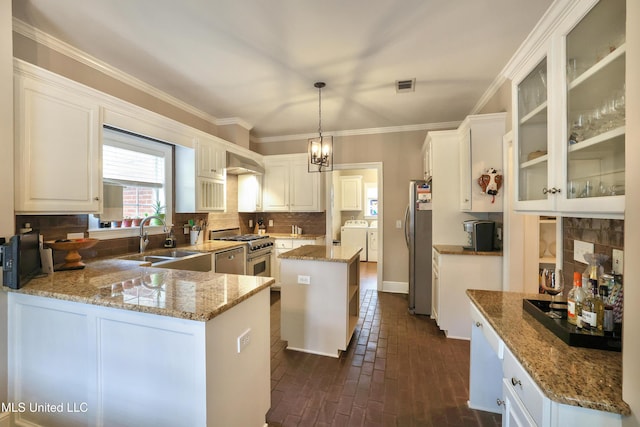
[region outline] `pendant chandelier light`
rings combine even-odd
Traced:
[[[319,121],[318,130],[319,136],[308,140],[308,172],[318,172],[333,171],[333,136],[322,136],[321,111],[321,90],[327,85],[323,82],[317,82],[313,85],[318,89],[319,109]]]

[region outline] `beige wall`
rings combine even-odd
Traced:
[[[511,97],[512,93],[511,88],[511,80],[506,80],[498,89],[496,93],[492,96],[480,110],[477,114],[483,114],[503,112],[507,112],[507,116],[506,133],[512,129],[512,118]]]
[[[380,225],[384,234],[383,261],[383,281],[400,282],[408,282],[408,254],[402,228],[396,228],[396,221],[400,220],[404,223],[404,213],[408,200],[408,182],[412,179],[419,179],[423,176],[421,154],[421,150],[427,131],[334,137],[334,164],[341,164],[383,162],[383,181],[382,186],[384,201],[383,211],[384,223]],[[284,154],[306,152],[306,141],[285,141],[287,142],[252,143],[252,149],[263,154]]]
[[[96,70],[19,34],[13,33],[14,40],[13,42],[14,56],[25,61],[36,65],[100,91],[144,108],[213,135],[217,135],[218,131],[217,126],[205,120],[144,92]]]
[[[0,100],[0,149],[0,201],[0,236],[7,237],[13,235],[15,230],[14,217],[13,150],[13,72],[11,20],[11,0],[0,0]],[[0,291],[0,402],[8,402],[7,347],[8,343],[7,336],[7,304],[5,292]]]
[[[640,287],[638,279],[640,275],[640,217],[640,188],[637,184],[640,180],[640,170],[637,165],[640,160],[640,124],[636,118],[640,117],[640,80],[636,77],[640,75],[640,13],[640,3],[636,0],[626,0],[627,9],[626,40],[627,45],[626,60],[627,121],[626,126],[626,152],[625,181],[631,185],[626,185],[625,240],[624,268],[625,288],[624,328],[623,333],[623,398],[631,407],[632,415],[625,420],[625,427],[640,427],[640,312],[632,302],[640,301]]]
[[[230,125],[218,125],[218,132],[217,136],[227,141],[232,142],[247,149],[250,149],[250,131],[242,126],[235,124]]]

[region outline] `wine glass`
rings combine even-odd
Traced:
[[[554,319],[558,319],[562,318],[562,312],[553,310],[559,306],[555,301],[556,295],[561,294],[564,289],[564,280],[561,268],[554,271],[550,271],[545,269],[542,274],[540,282],[541,286],[545,291],[546,293],[551,295],[550,311],[545,314]]]

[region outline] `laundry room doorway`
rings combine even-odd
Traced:
[[[333,171],[327,174],[327,239],[333,240],[333,245],[345,245],[362,247],[360,269],[360,285],[361,291],[369,289],[380,290],[382,281],[383,230],[382,223],[383,208],[382,183],[382,163],[360,163],[356,164],[336,164]]]

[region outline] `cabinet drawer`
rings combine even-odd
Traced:
[[[502,425],[508,427],[537,427],[535,422],[531,417],[521,401],[515,394],[509,379],[505,378],[503,380],[503,401],[505,408],[503,415],[503,421]]]
[[[498,356],[499,359],[503,359],[504,349],[504,344],[496,332],[472,302],[470,305],[470,315],[472,322],[472,327],[477,328],[481,328],[483,334],[494,351]]]
[[[504,361],[503,368],[505,384],[509,386],[511,389],[524,405],[527,411],[538,426],[548,425],[550,406],[550,401],[544,397],[542,392],[507,347],[504,352]]]
[[[276,249],[290,249],[293,247],[293,243],[291,239],[276,239],[275,241],[275,245]]]

